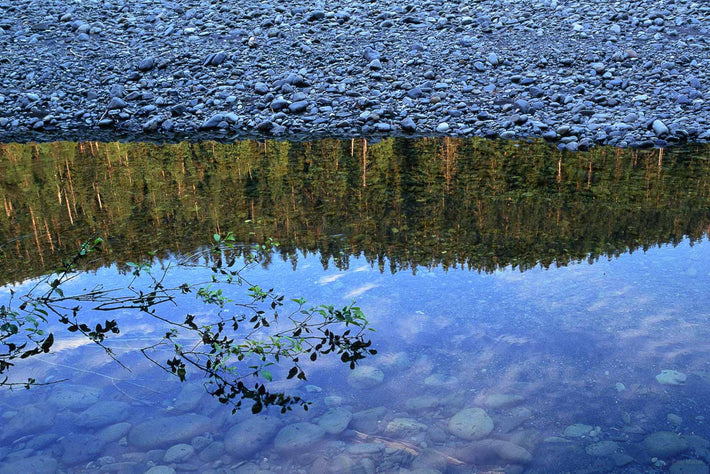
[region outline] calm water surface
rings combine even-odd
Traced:
[[[370,335],[378,354],[367,358],[353,372],[336,357],[323,357],[305,366],[308,381],[285,380],[287,368],[274,368],[270,387],[311,401],[309,410],[232,413],[206,393],[199,373],[191,371],[185,384],[154,366],[139,351],[164,335],[167,326],[148,315],[127,309],[112,314],[122,331],[106,340],[128,372],[91,341],[50,321],[56,340],[51,352],[19,361],[7,373],[10,381],[68,381],[51,385],[1,391],[0,472],[341,472],[345,473],[584,472],[706,472],[710,457],[710,292],[710,150],[694,147],[673,152],[600,150],[578,155],[562,155],[546,146],[445,139],[416,142],[392,140],[366,146],[362,141],[297,144],[173,145],[66,144],[1,146],[6,221],[0,226],[2,282],[0,301],[9,304],[11,290],[22,295],[80,242],[96,232],[106,240],[105,250],[64,291],[96,287],[125,288],[131,279],[124,265],[157,250],[153,268],[165,268],[208,243],[212,233],[233,230],[239,241],[251,242],[273,237],[282,244],[267,263],[248,270],[249,280],[291,297],[343,306],[355,299],[376,331]],[[189,294],[157,312],[165,318],[208,311]],[[208,269],[175,267],[165,284],[208,279]],[[104,322],[107,313],[84,311],[88,323]],[[245,298],[243,289],[230,296]]]

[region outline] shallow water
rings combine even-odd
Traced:
[[[336,357],[324,357],[304,366],[308,381],[284,380],[287,367],[274,367],[272,387],[311,401],[308,412],[296,407],[284,415],[270,407],[258,416],[245,409],[233,414],[205,392],[199,372],[191,371],[185,384],[154,366],[137,350],[161,339],[166,327],[151,316],[127,309],[112,313],[122,331],[106,341],[129,371],[110,359],[100,347],[50,321],[56,340],[51,353],[18,361],[8,373],[12,380],[69,381],[0,392],[3,426],[0,438],[0,472],[145,472],[158,465],[181,471],[268,472],[666,472],[701,472],[710,460],[708,333],[710,270],[710,173],[705,149],[681,150],[668,154],[606,150],[571,157],[539,145],[515,147],[483,141],[428,142],[384,142],[363,150],[362,143],[317,142],[287,153],[280,165],[264,154],[229,156],[230,148],[193,153],[194,181],[173,178],[127,186],[156,168],[129,168],[146,156],[129,147],[123,167],[103,168],[75,153],[71,165],[74,190],[51,183],[66,156],[15,148],[14,157],[28,152],[31,173],[22,175],[19,164],[2,185],[9,219],[3,228],[3,241],[28,236],[4,247],[3,282],[0,298],[8,302],[10,287],[21,295],[84,233],[112,228],[100,260],[65,286],[65,294],[102,284],[107,288],[125,288],[132,277],[125,272],[125,261],[139,261],[148,249],[166,249],[154,258],[155,273],[208,242],[212,232],[234,229],[239,240],[259,240],[270,234],[283,244],[266,264],[249,269],[248,280],[315,304],[348,305],[354,298],[376,331],[369,335],[379,354],[365,358],[353,372]],[[189,294],[159,308],[158,316],[173,317],[210,311]],[[174,267],[165,280],[166,285],[207,279],[208,269]],[[228,177],[212,174],[205,163],[240,168]],[[190,205],[175,206],[188,188],[198,210],[190,217]],[[107,318],[107,312],[81,312],[92,325]],[[175,148],[148,148],[153,157],[176,155]],[[36,224],[41,218],[57,224],[55,233]],[[464,416],[468,435],[452,426]],[[114,145],[95,144],[100,156]],[[54,205],[47,197],[74,196]],[[101,189],[101,203],[89,190]],[[244,288],[232,295],[244,299]]]

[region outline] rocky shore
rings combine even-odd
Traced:
[[[72,139],[149,139],[158,141],[255,138],[304,139],[324,137],[419,136],[439,135],[500,137],[505,139],[542,138],[572,151],[600,144],[645,147],[710,140],[710,3],[688,0],[638,0],[629,2],[542,0],[415,0],[405,3],[372,0],[316,2],[189,0],[87,0],[72,2],[53,0],[0,0],[0,142]]]

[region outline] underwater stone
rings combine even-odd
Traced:
[[[9,462],[6,460],[0,466],[0,474],[13,474],[22,473],[45,474],[55,473],[57,469],[57,461],[49,456],[36,456]]]
[[[295,451],[307,449],[320,440],[325,434],[325,429],[320,426],[306,422],[300,422],[282,428],[277,435],[275,441],[275,448],[281,451]]]
[[[483,401],[483,405],[488,408],[493,409],[500,409],[512,407],[518,405],[524,401],[524,397],[519,395],[505,394],[491,394],[486,397]]]
[[[427,425],[420,423],[414,419],[410,418],[396,418],[387,424],[385,431],[388,435],[402,436],[425,430],[427,429]]]
[[[245,459],[250,457],[274,437],[280,427],[280,423],[278,420],[263,416],[256,416],[234,426],[227,433],[224,440],[224,447],[228,454],[234,456],[238,459]]]
[[[591,456],[595,456],[600,457],[609,456],[616,452],[619,446],[617,442],[606,440],[596,443],[590,445],[585,448],[586,452]]]
[[[117,441],[126,435],[129,431],[131,427],[131,423],[125,422],[121,422],[106,427],[102,429],[97,433],[97,437],[104,442],[108,442]]]
[[[660,374],[656,375],[656,379],[660,384],[665,385],[680,385],[684,384],[687,378],[686,374],[673,370],[666,369],[662,370]]]
[[[213,424],[211,420],[205,416],[194,414],[177,415],[179,416],[152,419],[135,426],[131,429],[128,435],[128,439],[129,443],[136,447],[143,449],[152,449],[171,446],[180,442],[188,442],[197,435],[203,434],[213,428]]]
[[[471,443],[467,446],[455,451],[455,457],[470,464],[485,464],[503,462],[518,464],[526,464],[532,461],[532,454],[524,448],[508,441],[492,439],[483,440]]]
[[[353,416],[351,412],[343,408],[335,408],[330,410],[329,410],[322,416],[318,422],[318,425],[322,427],[327,433],[334,434],[340,433],[347,428]]]
[[[99,401],[100,394],[100,390],[95,388],[82,385],[66,385],[51,394],[49,398],[49,403],[60,409],[85,409]]]
[[[703,461],[696,459],[687,459],[679,461],[672,464],[669,470],[670,474],[708,474],[710,471],[707,465]]]
[[[380,419],[383,418],[387,411],[386,407],[376,407],[374,408],[355,413],[353,416],[352,425],[354,429],[368,434],[375,433],[379,428]]]
[[[145,472],[145,474],[175,474],[176,472],[174,468],[168,466],[164,466],[160,465],[159,466],[155,466],[151,467],[148,471]]]
[[[77,417],[76,424],[81,427],[90,428],[98,428],[124,421],[130,415],[130,404],[118,401],[103,401],[93,405],[81,413]]]
[[[352,388],[359,389],[368,389],[376,386],[383,382],[384,378],[384,373],[379,369],[375,367],[362,365],[356,368],[349,374],[347,382]]]
[[[579,424],[574,424],[567,427],[564,431],[564,436],[572,438],[575,438],[589,435],[593,428],[591,425],[581,424],[577,423]]]
[[[646,437],[643,442],[645,448],[649,455],[663,458],[673,456],[681,453],[685,451],[689,448],[688,442],[675,433],[667,431],[658,431]]]
[[[468,440],[476,440],[486,437],[493,429],[494,425],[492,420],[482,408],[467,408],[456,413],[449,421],[448,426],[450,433],[460,438]]]
[[[195,448],[187,444],[182,443],[173,446],[168,449],[165,454],[163,460],[164,462],[169,464],[174,463],[179,463],[187,461],[191,457],[195,454]]]

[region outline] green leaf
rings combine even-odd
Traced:
[[[260,375],[270,382],[273,381],[273,377],[271,372],[270,371],[262,370]]]
[[[213,238],[218,244],[221,240],[221,238],[220,234],[215,233],[213,236]]]

